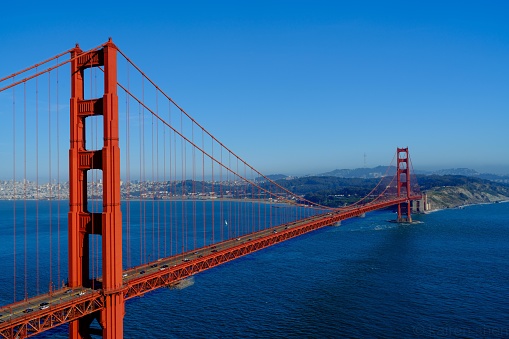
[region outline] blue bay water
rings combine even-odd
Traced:
[[[479,205],[414,216],[419,223],[408,225],[387,222],[395,216],[389,211],[372,212],[361,218],[344,221],[341,227],[328,227],[258,252],[194,276],[192,285],[182,290],[161,289],[127,302],[124,323],[125,338],[404,338],[412,337],[509,338],[509,203]],[[39,337],[44,338],[66,338],[66,327],[60,327]]]

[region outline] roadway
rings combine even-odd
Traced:
[[[249,244],[274,235],[283,232],[317,221],[322,220],[326,217],[332,216],[332,212],[318,215],[297,221],[284,224],[234,238],[194,250],[179,254],[166,259],[162,259],[124,271],[123,278],[125,284],[134,283],[139,280],[145,280],[144,277],[156,274],[163,274],[165,270],[175,270],[180,266],[184,266],[192,264],[198,261],[204,261],[210,257],[216,256],[229,251],[240,246]]]
[[[14,319],[28,315],[29,313],[36,312],[40,310],[45,310],[51,307],[55,307],[69,302],[77,297],[82,296],[88,293],[94,293],[94,290],[80,287],[75,289],[67,288],[54,291],[54,292],[36,296],[25,301],[22,301],[15,303],[3,308],[0,313],[0,323],[10,319]]]
[[[208,246],[152,262],[129,269],[123,272],[123,286],[124,299],[140,296],[159,287],[177,285],[181,280],[207,269],[217,266],[223,263],[324,226],[332,225],[342,220],[359,216],[370,211],[390,206],[407,200],[400,198],[371,205],[367,205],[320,214],[315,216],[266,229]],[[95,290],[81,287],[72,289],[66,288],[38,296],[3,307],[0,311],[0,338],[14,338],[16,333],[32,335],[102,309],[102,290]],[[45,327],[45,323],[52,323]]]
[[[316,220],[323,219],[323,215],[318,215],[313,217],[249,234],[184,253],[181,253],[171,257],[165,258],[129,269],[123,272],[122,278],[124,285],[141,280],[148,276],[156,274],[163,274],[163,271],[176,269],[180,265],[184,265],[218,253],[224,252],[240,244],[244,244],[258,240],[266,237]],[[77,299],[84,299],[89,294],[99,294],[101,290],[96,290],[81,287],[79,288],[65,288],[41,295],[3,307],[0,311],[0,330],[3,322],[15,322],[20,318],[27,319],[37,317],[37,313],[47,313],[49,310],[75,303]]]

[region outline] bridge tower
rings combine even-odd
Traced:
[[[102,236],[102,286],[93,285],[103,290],[104,309],[86,317],[70,322],[69,339],[89,338],[92,333],[110,339],[123,337],[124,301],[122,291],[122,219],[120,207],[120,162],[117,83],[117,48],[110,39],[100,50],[85,54],[77,45],[71,52],[70,140],[69,163],[69,198],[70,210],[68,215],[69,287],[92,287],[89,271],[90,254],[89,249],[89,236],[94,234]],[[103,182],[102,212],[89,212],[87,201],[87,171],[93,169],[102,170]],[[104,70],[104,95],[100,98],[84,99],[84,73],[85,69],[101,66]],[[99,150],[87,150],[85,142],[86,134],[86,117],[103,116],[104,140],[103,148]],[[98,331],[90,328],[90,324],[96,318],[103,329]]]
[[[406,191],[406,195],[407,201],[405,202],[406,206],[406,217],[402,216],[402,207],[400,202],[398,205],[398,213],[397,222],[412,222],[411,214],[410,195],[410,176],[409,159],[408,148],[397,148],[397,194],[398,198],[403,197],[402,192],[402,187]]]

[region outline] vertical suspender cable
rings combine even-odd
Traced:
[[[221,166],[219,168],[219,183],[220,187],[219,188],[220,208],[220,213],[221,237],[221,241],[225,240],[224,235],[224,227],[225,229],[223,206],[223,189],[222,180],[223,182],[222,175],[222,171],[223,167]],[[220,162],[222,166],[223,163],[223,148],[224,147],[220,146]]]
[[[252,184],[251,186],[251,225],[249,229],[248,228],[248,233],[250,233],[254,232],[255,218],[255,196],[254,192],[255,188]],[[251,170],[251,177],[253,182],[255,182],[255,178],[252,169]]]
[[[143,186],[143,171],[142,167],[143,161],[143,137],[142,139],[143,131],[143,108],[140,103],[138,106],[138,120],[139,130],[138,134],[139,154],[139,161],[138,165],[139,169],[139,180],[138,184],[139,196],[139,246],[140,261],[139,264],[143,264],[144,240],[144,235],[143,212],[143,204],[142,200]]]
[[[38,95],[39,97],[38,83],[39,77],[36,77],[36,88],[35,97],[36,95],[35,112],[36,117],[35,120],[35,145],[36,177],[36,254],[37,252],[36,261],[36,265],[37,287],[39,284],[39,267],[40,263],[39,252],[39,198],[40,200],[39,191],[40,191],[39,184],[39,108]],[[52,286],[50,280],[49,285],[51,291]],[[37,73],[37,67],[36,70]]]
[[[130,93],[126,92],[125,104],[126,114],[126,130],[125,134],[126,146],[126,153],[125,157],[126,161],[126,176],[125,180],[126,184],[126,195],[125,199],[126,209],[126,214],[125,218],[126,222],[126,264],[127,268],[131,268],[131,255],[130,232],[130,189],[131,185],[130,176],[130,143],[129,122],[130,118],[129,114],[129,94]],[[127,84],[128,92],[130,88],[130,83],[129,64],[126,64]]]
[[[206,201],[202,201],[203,215],[203,246],[207,245],[207,216]],[[202,189],[203,197],[205,200],[205,153],[202,152],[201,156],[202,170]],[[205,150],[205,137],[203,131],[203,127],[201,130],[201,148]]]
[[[142,156],[143,152],[142,145],[143,144],[141,136],[142,136],[143,123],[141,111],[142,107],[140,104],[138,109],[139,131],[139,151],[140,149],[139,156],[139,178],[140,178],[138,187],[140,192],[139,201],[139,246],[140,260],[139,264],[143,264],[143,214],[142,195],[141,197],[143,180],[142,175]]]
[[[155,256],[155,225],[155,197],[156,191],[155,193],[154,162],[154,133],[154,120],[155,118],[153,114],[150,115],[152,120],[151,125],[151,176],[150,181],[152,189],[151,192],[152,197],[151,201],[152,209],[152,227],[151,225],[152,231],[152,247],[151,256],[153,260]]]
[[[179,227],[182,222],[182,220],[178,218],[178,208],[177,199],[174,202],[174,225],[175,231],[174,236],[175,250],[175,254],[177,254],[179,250],[179,234],[178,234],[180,227]],[[178,158],[177,149],[178,149],[176,133],[174,133],[174,173],[173,171],[174,179],[174,191],[176,196],[181,194],[177,190],[177,183],[178,185],[177,178]],[[183,203],[182,198],[180,201],[181,205]]]
[[[193,204],[193,209],[192,207],[193,215],[192,217],[193,221],[193,249],[197,248],[196,247],[196,148],[194,145],[195,141],[194,140],[194,124],[193,122],[191,126],[192,130],[192,140],[193,144],[192,149],[192,174]]]
[[[179,239],[178,234],[180,220],[178,218],[178,206],[176,198],[173,203],[173,221],[172,225],[174,226],[173,242],[175,246],[174,250],[174,254],[178,254],[178,243]],[[177,140],[176,133],[173,133],[173,187],[173,191],[176,197],[178,196],[177,187],[177,165],[178,161],[177,160]]]
[[[173,235],[174,255],[177,255],[179,251],[179,240],[180,242],[179,232],[182,221],[179,217],[179,213],[181,213],[181,206],[178,205],[183,203],[182,199],[181,194],[178,187],[179,182],[177,177],[179,162],[179,148],[178,144],[177,133],[173,132],[173,155],[172,160],[173,178],[172,182],[175,199],[173,201],[173,212],[172,210],[173,221],[172,225],[174,229],[173,230]],[[175,115],[174,122],[175,126],[177,125],[179,116]]]
[[[239,187],[239,201],[237,205],[235,229],[234,230],[234,236],[240,232],[238,232],[241,222],[241,208],[242,202],[240,194],[241,193],[240,189],[241,189],[239,185]],[[239,160],[237,157],[236,166],[236,172],[238,176],[239,174]],[[239,177],[239,184],[240,184],[241,181]]]
[[[168,184],[166,180],[166,154],[167,156],[166,149],[166,128],[163,127],[162,131],[163,135],[163,183],[162,188],[164,188],[164,194],[163,207],[162,205],[163,211],[163,227],[164,247],[163,256],[166,257],[167,255],[167,216],[166,212],[167,204],[167,200],[169,196],[168,191]]]
[[[170,221],[169,219],[170,227],[170,255],[173,255],[173,209],[174,201],[173,203],[174,198],[173,196],[175,191],[173,188],[173,168],[172,164],[173,162],[172,153],[173,155],[172,148],[173,143],[171,138],[172,132],[170,129],[170,135],[168,135],[168,145],[170,162],[169,164],[170,170],[168,174],[170,176],[169,180],[170,200]],[[171,125],[171,102],[168,106],[168,120]]]
[[[15,87],[13,87],[13,108],[12,112],[13,122],[13,162],[12,160],[13,168],[13,228],[13,287],[13,297],[15,303],[16,301],[16,264],[17,266],[16,259],[16,146],[15,142],[16,138],[16,106],[15,91]],[[14,77],[13,80],[14,83]]]
[[[257,216],[255,219],[255,223],[253,227],[253,232],[258,230],[259,229],[261,213],[261,207],[262,203],[261,190],[259,185],[257,185],[255,193],[256,194],[257,208]],[[253,173],[254,176],[256,176],[256,173]]]
[[[239,227],[240,227],[240,231],[239,234],[241,234],[245,232],[249,227],[250,220],[249,217],[249,209],[250,203],[248,199],[250,198],[248,193],[250,188],[251,184],[246,182],[245,184],[244,197],[244,202],[242,205],[243,215],[244,217],[242,223]],[[247,172],[245,164],[243,165],[244,177],[248,179],[250,179],[246,176]]]
[[[167,210],[166,212],[167,204],[167,199],[169,198],[168,189],[168,184],[166,180],[166,154],[167,156],[166,149],[166,131],[167,129],[163,127],[163,131],[162,129],[163,135],[163,181],[164,185],[161,187],[165,188],[164,194],[163,209],[163,221],[164,245],[164,257],[168,256],[167,255]]]
[[[28,274],[27,267],[27,219],[26,221],[27,214],[27,210],[26,212],[27,206],[27,190],[26,185],[27,187],[26,168],[26,82],[24,82],[23,85],[24,86],[23,91],[23,119],[24,129],[23,133],[24,139],[24,157],[23,161],[24,165],[23,191],[24,201],[24,289],[25,301],[28,297],[27,278]]]
[[[28,276],[28,271],[27,264],[28,266],[27,260],[28,262],[27,251],[27,223],[25,222],[23,226],[24,239],[23,243],[25,260],[24,258],[24,266],[25,286],[25,301],[28,297],[28,280],[27,282]],[[26,102],[24,102],[22,106],[26,107]],[[39,276],[38,271],[37,273],[37,279]],[[24,101],[27,100],[25,96]],[[39,292],[38,289],[37,292]],[[39,253],[38,251],[37,254]]]
[[[51,283],[53,282],[52,277],[53,272],[52,260],[53,248],[52,240],[53,236],[52,231],[52,196],[51,198],[52,192],[52,170],[51,161],[52,163],[51,154],[52,156],[51,149],[51,89],[51,77],[50,79],[51,72],[48,72],[48,153],[49,187],[49,202],[49,262],[50,260],[49,267],[49,280]]]
[[[142,126],[141,144],[142,148],[141,157],[141,161],[140,165],[142,177],[142,192],[144,191],[146,192],[146,176],[145,155],[145,109],[146,108],[142,107]],[[142,218],[143,216],[143,263],[147,263],[147,241],[146,218],[146,203],[145,199],[142,199],[143,211]],[[142,77],[142,101],[145,105],[145,93],[144,80]],[[147,196],[145,192],[145,197]]]
[[[183,141],[183,154],[184,152],[183,163],[184,166],[183,171],[183,178],[186,197],[186,202],[184,205],[185,210],[184,211],[184,224],[185,228],[184,237],[184,248],[186,252],[188,249],[189,225],[188,213],[189,203],[189,195],[190,191],[187,187],[187,177],[188,163],[187,165],[188,159],[188,153],[187,155],[188,150],[188,146],[187,141]]]
[[[181,242],[182,253],[184,252],[186,236],[187,236],[186,231],[187,226],[186,223],[186,201],[184,201],[186,192],[186,179],[185,170],[186,172],[185,165],[186,160],[185,145],[185,141],[181,137],[181,160],[182,192],[182,203],[181,207],[182,215],[181,213],[182,222],[181,220],[182,225],[181,230],[181,238],[182,244]],[[183,115],[181,111],[180,116],[180,130],[183,135]]]
[[[212,156],[211,163],[211,173],[212,177],[211,184],[211,191],[213,195],[214,193],[214,161],[212,160],[214,157],[214,141],[215,140],[211,139],[211,143],[212,147],[211,152]],[[214,203],[215,203],[214,199],[211,199],[211,212],[212,221],[211,219],[212,231],[212,243],[215,243],[214,237],[215,229],[215,225],[214,220],[215,212]]]
[[[234,195],[233,194],[233,190],[235,189],[234,182],[230,181],[233,179],[233,181],[235,180],[235,176],[233,174],[233,178],[230,177],[230,171],[228,171],[227,174],[228,178],[228,182],[230,191],[230,195],[231,197],[228,204],[228,214],[227,218],[229,223],[230,223],[230,226],[227,231],[230,233],[229,231],[232,226],[233,228],[232,217],[232,207]],[[231,152],[228,152],[228,167],[231,171]]]
[[[159,132],[158,134],[159,126],[159,121],[156,121],[156,181],[157,185],[156,194],[159,194],[160,188],[161,186],[159,180]],[[159,197],[157,197],[157,253],[157,259],[161,258],[160,253],[160,244],[161,246],[160,239],[160,204]],[[159,105],[158,100],[158,91],[156,88],[156,111],[159,115],[159,108],[158,110]]]
[[[56,108],[56,138],[57,142],[56,146],[57,160],[57,219],[57,278],[57,284],[61,283],[60,282],[61,276],[61,260],[60,255],[61,255],[60,232],[60,212],[61,194],[60,171],[60,142],[59,133],[60,135],[59,126],[59,76],[58,67],[56,70]],[[57,59],[57,65],[58,63],[58,57]]]

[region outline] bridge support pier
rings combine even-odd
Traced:
[[[406,215],[403,215],[402,211],[402,207],[401,204],[398,204],[398,215],[397,222],[402,223],[410,223],[412,222],[411,211],[410,201],[409,200],[406,204],[406,208],[404,208],[406,211]]]
[[[117,293],[105,296],[105,307],[103,311],[101,311],[101,318],[100,322],[102,329],[102,337],[110,339],[119,338],[123,338],[123,318],[125,310],[124,309],[124,302],[122,293]]]

